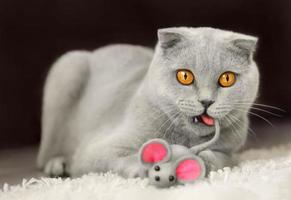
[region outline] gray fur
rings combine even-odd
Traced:
[[[199,154],[210,169],[216,169],[225,166],[230,160],[230,155],[244,144],[247,136],[248,120],[247,113],[251,104],[241,104],[238,111],[237,103],[246,101],[252,103],[256,98],[259,81],[259,73],[253,57],[257,39],[251,36],[210,28],[181,28],[162,29],[158,31],[159,41],[154,51],[144,47],[129,45],[114,45],[103,47],[93,52],[77,51],[66,54],[55,63],[50,72],[47,79],[43,98],[42,138],[38,161],[38,167],[45,168],[48,174],[60,173],[60,166],[67,166],[65,170],[74,176],[78,176],[90,172],[105,172],[109,170],[117,172],[127,177],[141,176],[145,175],[140,170],[136,153],[142,144],[149,139],[160,137],[171,143],[184,145],[188,147],[203,143],[210,138],[215,128],[199,124],[194,124],[189,120],[191,116],[199,115],[205,112],[200,100],[212,100],[216,102],[208,108],[207,113],[221,122],[221,135],[217,143]],[[188,68],[195,74],[194,85],[184,86],[177,82],[175,75],[178,68]],[[238,73],[237,82],[231,88],[220,88],[217,83],[218,78],[224,71],[232,71]]]

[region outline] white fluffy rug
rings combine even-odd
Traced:
[[[226,168],[217,172],[212,172],[209,178],[196,184],[184,186],[179,186],[167,189],[157,189],[148,185],[147,180],[133,179],[124,179],[114,174],[109,173],[101,175],[95,174],[90,174],[77,179],[54,179],[48,178],[25,180],[20,185],[10,186],[6,184],[0,192],[0,200],[7,200],[17,199],[26,200],[67,200],[72,199],[81,200],[118,200],[124,199],[129,200],[133,199],[146,200],[187,200],[248,200],[291,200],[291,144],[271,149],[249,150],[237,156],[240,161],[239,166],[232,168]]]

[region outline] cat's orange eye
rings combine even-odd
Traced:
[[[179,82],[180,83],[184,85],[188,85],[192,84],[194,80],[194,76],[192,72],[189,70],[183,69],[179,69],[181,70],[178,70],[176,75],[177,79]]]
[[[220,81],[218,81],[221,87],[229,87],[233,85],[236,81],[236,77],[235,73],[231,72],[224,72],[224,73],[220,75],[219,80]]]

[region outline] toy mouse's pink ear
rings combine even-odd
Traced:
[[[139,152],[139,157],[140,161],[144,167],[150,167],[156,163],[161,162],[165,162],[169,160],[171,156],[171,150],[169,145],[165,140],[159,139],[154,139],[144,143]]]
[[[205,169],[205,165],[202,159],[196,156],[192,155],[191,156],[187,156],[182,158],[177,161],[176,160],[175,171],[177,180],[181,183],[191,183],[197,180],[205,177],[206,170]]]

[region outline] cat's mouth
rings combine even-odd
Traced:
[[[214,124],[214,118],[213,118],[206,114],[202,114],[202,115],[192,117],[192,122],[196,124],[197,123],[202,123],[208,126],[213,126]]]

